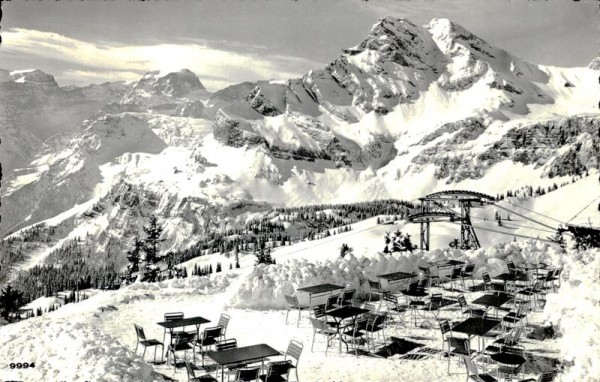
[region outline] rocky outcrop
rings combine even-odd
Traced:
[[[434,145],[423,150],[411,161],[421,167],[431,163],[436,166],[435,175],[437,179],[446,179],[450,183],[458,182],[465,179],[480,179],[490,167],[502,161],[508,160],[525,165],[531,165],[535,168],[543,168],[543,174],[548,177],[572,175],[578,175],[589,169],[597,168],[600,161],[600,117],[591,115],[580,115],[571,117],[537,122],[520,125],[510,130],[487,149],[480,153],[474,153],[466,143],[478,138],[487,128],[481,119],[470,119],[444,125],[422,139],[421,144],[432,142],[445,134],[450,134],[449,138],[441,140]],[[452,151],[447,150],[447,145],[451,145]]]
[[[33,70],[31,71],[19,71],[11,72],[11,76],[15,82],[19,83],[23,83],[38,87],[45,88],[57,89],[58,85],[55,80],[53,76],[43,72],[39,70]]]
[[[261,86],[256,86],[250,93],[246,98],[246,100],[252,108],[262,115],[271,117],[276,116],[282,114],[282,111],[277,108],[270,99],[263,94],[261,94]]]
[[[206,118],[204,104],[200,101],[189,101],[184,103],[177,106],[175,110],[175,114],[176,116],[196,118]]]
[[[252,128],[251,124],[245,121],[236,120],[229,118],[224,112],[219,112],[216,116],[213,125],[213,133],[215,140],[225,145],[235,147],[252,147],[264,144],[266,144],[265,138],[263,137]]]

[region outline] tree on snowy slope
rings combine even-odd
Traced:
[[[158,219],[156,215],[151,215],[149,224],[143,227],[144,232],[146,236],[143,249],[146,255],[145,259],[147,263],[154,264],[158,259],[159,246],[161,242],[166,240],[161,238],[164,228],[158,224]]]
[[[24,301],[23,297],[23,293],[15,289],[9,284],[5,288],[0,295],[0,316],[7,319],[11,313],[17,313],[20,306],[22,306]]]
[[[266,246],[264,241],[261,241],[258,246],[258,247],[255,251],[254,255],[256,256],[256,260],[255,265],[264,264],[268,265],[273,264],[275,264],[275,260],[271,257],[271,248],[267,246]]]
[[[139,271],[139,264],[141,260],[141,254],[144,247],[144,243],[137,237],[135,237],[133,243],[133,248],[127,252],[127,258],[131,265],[128,268],[128,275],[130,276],[134,273]]]

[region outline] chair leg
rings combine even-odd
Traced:
[[[289,311],[291,310],[287,309],[286,314],[286,321],[285,319],[286,326],[288,323],[288,319]]]
[[[301,319],[301,309],[298,309],[298,316],[297,327],[299,327],[299,323]]]
[[[144,346],[144,351],[143,352],[142,359],[144,359],[146,350],[147,348],[147,346]]]
[[[313,352],[314,343],[316,332],[313,331],[313,336],[311,346],[311,352]]]

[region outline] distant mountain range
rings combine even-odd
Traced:
[[[165,249],[184,248],[211,230],[235,224],[270,206],[369,200],[381,198],[412,199],[430,191],[451,188],[469,188],[494,194],[525,186],[546,186],[598,166],[600,159],[598,58],[587,68],[559,68],[532,64],[491,45],[450,20],[436,19],[421,27],[405,19],[382,18],[359,45],[347,49],[323,69],[315,69],[298,78],[285,81],[244,82],[210,94],[195,74],[186,69],[172,73],[149,72],[136,83],[109,83],[79,87],[60,87],[51,75],[38,70],[14,71],[0,70],[0,157],[3,167],[1,236],[42,221],[58,227],[55,240],[37,251],[40,256],[70,238],[87,236],[96,241],[98,254],[117,241],[129,240],[151,213],[157,214],[167,229]]]

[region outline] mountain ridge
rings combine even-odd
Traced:
[[[600,117],[591,99],[600,97],[598,89],[590,85],[597,72],[587,68],[556,68],[531,64],[485,42],[456,23],[436,18],[423,27],[404,19],[384,18],[372,27],[366,38],[324,67],[285,81],[243,82],[209,94],[196,75],[186,69],[172,74],[149,72],[133,84],[110,83],[80,88],[65,88],[1,81],[0,87],[10,88],[13,96],[21,92],[38,104],[54,104],[69,115],[68,123],[61,124],[56,139],[48,140],[46,131],[33,137],[15,137],[13,141],[37,148],[6,172],[0,231],[2,236],[44,220],[59,226],[65,218],[65,238],[86,234],[94,235],[100,248],[122,239],[143,223],[143,217],[154,212],[167,226],[168,249],[184,248],[210,232],[251,216],[251,211],[235,206],[314,204],[392,198],[412,199],[429,192],[447,188],[474,188],[494,195],[526,185],[547,187],[599,166]],[[8,127],[18,134],[20,124],[10,121],[28,105],[0,97]],[[146,200],[141,211],[125,200]],[[50,79],[38,74],[42,82]]]

